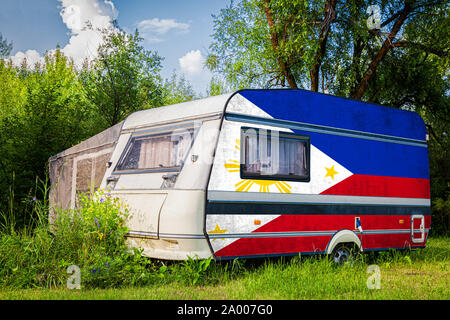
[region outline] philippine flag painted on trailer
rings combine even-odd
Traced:
[[[290,193],[320,195],[338,195],[368,197],[389,197],[430,199],[428,169],[414,163],[413,159],[422,164],[428,161],[421,161],[428,156],[426,148],[407,144],[393,147],[389,142],[363,139],[338,134],[334,135],[313,131],[292,130],[274,125],[252,124],[253,127],[305,134],[311,137],[311,153],[310,182],[299,182],[247,179],[240,179],[240,144],[241,122],[224,121],[217,148],[208,190],[208,201],[221,201],[210,197],[211,191],[220,198],[220,192],[261,193]],[[355,109],[355,116],[350,119],[347,112],[342,116],[338,111],[340,106],[336,105],[337,97],[320,96],[328,101],[314,101],[308,92],[301,92],[304,99],[295,98],[299,101],[291,102],[297,91],[255,93],[257,91],[244,91],[231,98],[226,109],[227,114],[239,114],[269,119],[282,119],[315,124],[329,125],[334,123],[334,127],[357,131],[364,131],[419,140],[424,138],[424,134],[418,130],[413,131],[408,125],[411,121],[402,121],[402,114],[389,110],[391,118],[400,124],[394,125],[389,123],[390,119],[369,120],[382,116],[379,106],[373,110],[367,109],[369,116],[361,113],[361,109]],[[241,238],[241,236],[250,233],[279,231],[280,226],[290,225],[289,215],[259,215],[256,220],[254,212],[230,212],[230,214],[207,214],[206,229],[216,256],[241,255],[240,250],[251,245],[256,239]],[[344,100],[346,104],[355,105],[354,101]]]

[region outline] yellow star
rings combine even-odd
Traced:
[[[228,230],[226,229],[220,229],[220,227],[216,223],[215,229],[211,231],[208,231],[208,233],[213,234],[222,234],[226,232]],[[217,240],[217,238],[216,238],[211,241],[213,241]],[[226,240],[222,238],[221,240]]]
[[[338,174],[338,173],[336,170],[335,172],[334,165],[330,168],[326,168],[325,166],[325,168],[327,172],[326,176],[324,177],[326,177],[330,176],[334,181],[334,175]]]

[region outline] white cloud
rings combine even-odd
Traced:
[[[173,31],[180,33],[185,33],[189,32],[190,24],[186,23],[178,22],[173,19],[164,19],[154,18],[152,19],[144,20],[138,23],[138,28],[141,32],[143,37],[150,42],[162,42],[161,36]]]
[[[40,56],[39,52],[35,50],[28,50],[24,53],[20,51],[15,55],[10,57],[12,61],[13,65],[20,66],[23,62],[25,58],[26,60],[27,66],[30,67],[34,67],[35,64],[39,62],[39,63],[43,64],[44,62],[44,58]]]
[[[200,73],[203,69],[205,59],[200,51],[201,50],[193,50],[184,55],[183,57],[179,58],[179,64],[181,68],[182,71],[188,74],[194,75]]]
[[[205,59],[200,50],[193,50],[188,52],[182,57],[178,59],[179,66],[180,68],[179,72],[184,75],[186,80],[191,84],[196,92],[206,92],[210,82],[212,74],[208,69],[204,67]]]
[[[58,0],[61,4],[61,9],[60,14],[63,21],[69,30],[71,36],[68,44],[60,50],[67,56],[73,58],[76,65],[81,66],[85,58],[92,59],[96,56],[98,47],[102,41],[102,36],[94,29],[101,28],[112,28],[112,20],[117,18],[118,13],[112,1],[106,0]],[[43,61],[43,57],[37,58],[38,52],[34,50],[27,50],[25,53],[19,52],[11,58],[15,65],[20,65],[25,56],[29,66],[33,66],[30,61]],[[94,30],[88,30],[84,28],[89,21]],[[56,50],[53,49],[48,51],[52,53]]]

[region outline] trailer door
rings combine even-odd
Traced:
[[[158,233],[159,229],[159,216],[163,205],[167,196],[167,193],[161,193],[154,191],[144,192],[146,191],[133,192],[127,191],[127,195],[116,194],[114,195],[124,199],[126,204],[129,206],[129,215],[127,221],[127,225],[129,229],[129,235],[133,236],[158,239],[159,235]]]

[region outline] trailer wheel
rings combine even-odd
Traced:
[[[338,265],[343,265],[352,262],[353,258],[354,245],[353,244],[341,243],[336,246],[333,250],[331,254],[331,260]]]

